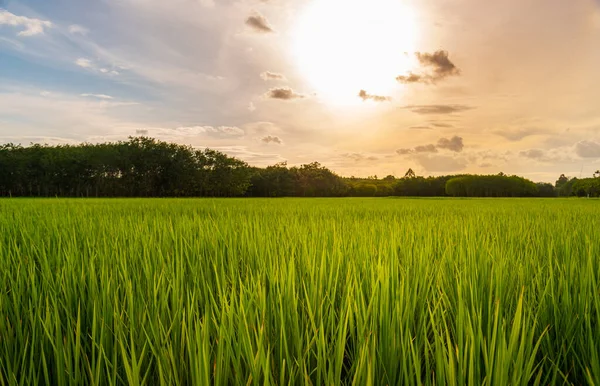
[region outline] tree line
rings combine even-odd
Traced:
[[[245,162],[211,149],[200,150],[187,146],[165,142],[146,137],[135,137],[113,143],[50,146],[37,144],[25,147],[20,145],[8,144],[0,146],[0,196],[49,197],[333,197],[419,196],[486,197],[534,197],[579,196],[598,197],[600,193],[600,171],[589,179],[572,179],[562,175],[554,184],[536,183],[517,176],[497,175],[455,175],[435,177],[419,177],[410,168],[402,178],[391,176],[380,179],[375,176],[367,178],[342,177],[316,162],[290,168],[285,162],[264,168],[252,167]]]

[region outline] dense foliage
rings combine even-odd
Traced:
[[[589,178],[587,179],[579,179],[574,182],[571,189],[573,194],[580,197],[600,197],[600,178]]]
[[[133,138],[128,141],[119,143],[49,146],[35,145],[28,147],[9,144],[0,147],[0,196],[39,196],[104,197],[201,196],[230,197],[244,195],[251,183],[246,163],[213,150],[195,150],[190,147],[158,141],[148,138]]]
[[[419,177],[410,168],[402,179],[391,175],[379,180],[376,176],[365,178],[343,178],[316,162],[293,168],[283,163],[263,168],[251,167],[242,161],[211,149],[201,150],[144,137],[140,137],[114,143],[50,146],[37,144],[27,147],[12,144],[0,145],[0,196],[73,197],[329,197],[357,196],[362,197],[409,196],[517,197],[598,196],[596,179],[583,180],[571,179],[563,175],[556,181],[556,186],[533,182],[516,176],[496,175],[488,176],[462,175],[431,177]]]
[[[449,196],[458,197],[529,197],[538,196],[539,192],[538,186],[532,182],[523,178],[515,176],[504,176],[500,175],[490,176],[468,175],[449,179],[446,184],[446,192]]]
[[[108,200],[96,199],[0,200],[0,385],[414,385],[591,385],[600,383],[600,243],[600,208],[594,200],[498,200],[350,199],[220,200]]]

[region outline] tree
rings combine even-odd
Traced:
[[[415,173],[412,169],[413,168],[409,168],[407,172],[405,173],[404,178],[408,178],[408,179],[412,178],[416,178],[416,174]]]
[[[565,184],[569,181],[569,178],[567,177],[563,174],[561,174],[561,175],[557,181],[556,180],[555,186],[558,190],[559,189]]]
[[[596,170],[598,171],[595,171],[593,175],[595,179],[596,178],[600,178],[600,170]]]

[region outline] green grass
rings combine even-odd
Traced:
[[[170,385],[334,385],[469,384],[495,385],[600,384],[600,202],[595,200],[515,200],[339,199],[222,200],[18,200],[0,200],[0,384],[105,385],[127,384]]]

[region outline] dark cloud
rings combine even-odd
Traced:
[[[580,142],[576,144],[575,149],[576,153],[579,157],[586,158],[600,158],[600,143],[592,141],[585,140]]]
[[[479,165],[479,167],[484,168],[489,168],[493,166],[493,164],[489,163],[483,163]]]
[[[436,153],[439,151],[438,150],[435,145],[431,144],[427,145],[416,146],[413,150],[417,153]]]
[[[392,98],[387,96],[372,95],[367,93],[365,90],[360,90],[359,94],[358,95],[363,101],[372,100],[376,102],[384,102],[391,101]]]
[[[464,147],[463,138],[458,136],[453,137],[449,139],[445,138],[440,138],[438,141],[437,148],[442,149],[446,149],[455,152],[460,152],[462,151]]]
[[[545,153],[543,150],[537,149],[531,149],[526,151],[522,151],[519,153],[522,157],[539,160],[545,158]]]
[[[245,24],[250,27],[256,32],[263,33],[271,33],[275,32],[274,30],[268,21],[264,16],[257,12],[246,19]]]
[[[137,129],[136,131],[136,135],[147,136],[149,133],[149,131],[145,129]]]
[[[413,105],[405,106],[404,108],[409,110],[414,113],[423,115],[446,114],[451,114],[470,110],[474,108],[470,106],[464,105],[459,105],[453,104],[455,105]]]
[[[409,128],[409,129],[418,130],[434,130],[431,127],[427,126],[412,126],[410,127]]]
[[[284,100],[289,100],[300,99],[305,98],[305,95],[296,92],[292,89],[288,87],[283,87],[281,88],[273,88],[268,91],[265,95],[266,98]]]
[[[422,65],[430,67],[433,69],[434,76],[436,79],[442,79],[446,77],[456,75],[460,75],[461,72],[449,58],[447,51],[439,50],[431,54],[427,53],[423,53],[417,52],[416,55]]]
[[[287,79],[286,78],[283,74],[271,72],[270,71],[266,71],[260,74],[261,78],[266,81],[273,80],[279,80],[284,81]]]
[[[432,84],[451,76],[457,76],[461,74],[461,70],[450,60],[449,55],[447,51],[440,50],[433,53],[426,53],[416,52],[415,54],[420,64],[424,67],[424,71],[422,74],[411,72],[406,75],[402,75],[395,78],[398,82],[407,84],[414,83],[421,83]]]
[[[410,149],[404,148],[396,150],[396,154],[403,155],[425,153],[438,153],[439,149],[449,150],[455,152],[462,152],[464,147],[463,138],[458,136],[455,136],[449,139],[447,138],[439,138],[437,145],[432,144],[416,146],[414,149]]]
[[[267,143],[271,143],[282,144],[282,140],[278,137],[269,135],[261,139],[262,142]]]

